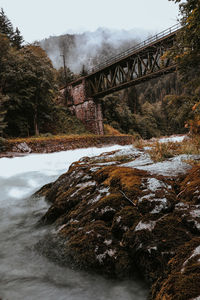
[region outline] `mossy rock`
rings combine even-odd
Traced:
[[[200,204],[200,164],[198,164],[191,169],[186,177],[181,183],[180,187],[181,187],[179,195],[179,199],[180,199],[184,202],[191,204]]]
[[[77,162],[73,163],[67,172],[59,177],[55,182],[44,187],[38,192],[38,196],[44,196],[52,204],[42,219],[43,223],[53,224],[56,230],[45,239],[39,243],[39,247],[46,256],[80,269],[84,269],[102,273],[111,276],[123,277],[136,275],[138,271],[151,283],[157,282],[152,292],[156,300],[157,295],[161,295],[161,286],[171,273],[174,281],[177,275],[172,269],[179,269],[175,264],[169,264],[178,254],[179,249],[184,245],[188,245],[197,236],[200,220],[195,214],[200,210],[195,198],[190,199],[190,195],[198,188],[198,166],[189,173],[184,178],[180,177],[176,180],[159,175],[154,175],[142,170],[136,169],[121,165],[122,162],[117,162],[117,151],[92,158],[86,157]],[[123,158],[123,161],[129,161],[131,157]],[[175,293],[181,297],[178,291],[173,287]],[[185,268],[188,273],[192,265]],[[166,291],[166,298],[172,296]],[[184,270],[183,277],[187,275]]]
[[[171,300],[180,300],[197,299],[200,295],[200,287],[199,283],[200,275],[200,237],[194,238],[189,241],[182,246],[178,248],[176,256],[171,259],[168,264],[168,271],[161,277],[157,281],[152,288],[151,299],[154,300],[168,299]]]

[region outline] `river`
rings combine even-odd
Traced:
[[[82,149],[46,154],[31,154],[22,157],[8,158],[1,158],[0,161],[0,299],[5,300],[71,300],[143,300],[147,298],[148,291],[144,284],[127,280],[110,280],[100,276],[59,266],[53,262],[42,256],[35,250],[34,246],[48,231],[50,227],[39,228],[35,225],[47,209],[48,205],[43,198],[35,199],[29,197],[38,189],[45,184],[55,180],[61,174],[67,171],[70,164],[84,156],[93,156],[105,152],[131,146],[112,146],[104,148],[94,148]]]

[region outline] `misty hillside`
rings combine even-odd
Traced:
[[[124,51],[145,39],[149,34],[145,31],[140,29],[136,30],[113,30],[105,28],[100,28],[93,32],[85,32],[81,34],[67,34],[59,36],[53,36],[45,39],[39,42],[40,46],[46,51],[53,63],[54,67],[58,69],[63,66],[63,58],[61,55],[65,55],[66,64],[70,69],[72,71],[77,74],[82,70],[83,64],[86,70],[102,62],[112,56]]]

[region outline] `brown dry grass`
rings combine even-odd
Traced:
[[[134,142],[134,146],[140,149],[142,149],[147,146],[151,148],[147,150],[146,150],[150,155],[153,161],[158,162],[158,161],[162,161],[175,156],[178,155],[184,154],[193,155],[200,155],[200,136],[193,136],[193,137],[185,139],[181,142],[175,142],[159,143],[159,141],[158,140],[153,142],[151,141],[147,141],[141,140]],[[195,161],[191,160],[190,163],[195,163]]]
[[[118,135],[124,135],[121,133],[116,129],[115,129],[111,126],[107,124],[104,124],[104,131],[105,135],[113,135],[111,136],[115,135],[113,136]]]

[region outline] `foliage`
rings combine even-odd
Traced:
[[[7,125],[7,123],[5,121],[6,111],[4,107],[6,102],[8,101],[8,97],[3,95],[0,92],[0,136],[2,136],[3,132]]]
[[[23,37],[22,37],[18,28],[17,27],[15,31],[12,24],[8,18],[5,14],[3,9],[1,7],[0,16],[0,33],[6,35],[9,40],[12,46],[18,48],[16,49],[20,49],[22,45],[23,41]]]
[[[11,48],[7,55],[4,59],[2,69],[0,72],[0,80],[2,93],[9,96],[9,101],[5,107],[7,110],[6,120],[8,124],[6,130],[6,134],[15,136],[20,135],[25,136],[33,133],[37,134],[39,133],[39,129],[50,117],[52,100],[54,96],[55,84],[55,73],[50,61],[43,50],[39,47],[35,46],[27,46],[19,50]]]
[[[200,0],[188,0],[185,2],[180,4],[181,23],[183,27],[177,37],[177,43],[173,49],[172,54],[177,61],[178,65],[178,69],[185,87],[183,95],[188,100],[191,102],[192,106],[197,108],[198,104],[200,101],[200,92],[199,94],[200,86],[200,12]],[[190,113],[190,117],[186,118],[187,126],[190,126],[190,130],[194,132],[198,133],[200,124],[199,123],[200,118],[199,109],[193,109]],[[177,2],[182,2],[179,0],[171,0]]]
[[[121,135],[121,133],[117,130],[115,129],[111,126],[107,124],[104,124],[104,134],[107,135],[113,135],[111,136],[117,135]]]
[[[200,153],[200,141],[199,137],[194,137],[189,139],[185,139],[181,142],[177,142],[159,143],[159,141],[154,142],[156,143],[149,143],[150,149],[146,151],[149,153],[151,157],[154,162],[162,161],[175,156],[183,154],[194,155],[199,155]],[[191,161],[192,165],[194,162]]]
[[[171,134],[174,132],[181,133],[188,131],[184,128],[187,113],[191,110],[192,104],[189,105],[186,100],[185,103],[186,108],[181,108],[182,103],[179,101],[172,100],[173,96],[175,100],[182,89],[180,84],[175,74],[169,74],[169,75],[144,83],[136,87],[130,88],[122,92],[108,96],[103,99],[103,106],[104,122],[112,126],[116,129],[124,133],[137,134],[144,138],[149,138],[162,135]],[[176,122],[177,111],[180,119]],[[177,127],[177,123],[180,125]]]
[[[177,41],[170,54],[177,60],[178,66],[178,75],[174,74],[170,74],[162,78],[156,79],[143,83],[136,87],[128,89],[127,91],[105,97],[103,104],[103,110],[105,122],[124,133],[138,133],[144,138],[149,138],[162,135],[177,133],[183,133],[187,132],[189,127],[191,132],[196,133],[200,133],[200,39],[200,2],[197,0],[189,0],[180,4],[181,21],[183,28],[177,37]]]
[[[66,66],[66,70],[65,72],[63,67],[62,67],[57,70],[57,80],[59,88],[61,88],[65,86],[66,86],[66,84],[74,80],[75,78],[75,76],[71,70],[67,67]]]
[[[88,133],[82,122],[75,117],[76,116],[72,116],[68,109],[64,107],[59,106],[55,106],[54,109],[52,117],[52,121],[49,122],[49,124],[47,124],[48,128],[47,130],[55,134],[79,134]]]

